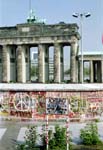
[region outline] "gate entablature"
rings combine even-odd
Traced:
[[[24,24],[18,24],[17,26],[11,27],[1,27],[0,30],[0,43],[3,44],[21,44],[25,43],[27,44],[38,43],[39,41],[45,43],[54,43],[55,39],[61,42],[71,42],[68,40],[71,40],[71,36],[75,36],[79,41],[79,37],[80,37],[78,32],[78,28],[77,24],[68,24],[62,23],[52,25],[48,25],[41,23],[26,23]]]

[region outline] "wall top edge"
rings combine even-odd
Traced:
[[[46,92],[52,91],[56,92],[57,91],[63,92],[64,90],[64,92],[75,91],[73,92],[78,91],[99,91],[103,90],[103,86],[102,82],[101,84],[97,83],[99,84],[29,84],[13,83],[8,84],[6,83],[1,83],[0,86],[0,91],[48,91]]]

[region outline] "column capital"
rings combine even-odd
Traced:
[[[78,44],[79,41],[78,40],[75,36],[71,36],[71,40],[70,43],[73,44]]]

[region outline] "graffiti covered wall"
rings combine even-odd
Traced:
[[[43,119],[47,113],[51,119],[56,118],[64,118],[66,114],[67,115],[71,118],[79,118],[83,116],[83,115],[86,117],[94,117],[102,114],[103,112],[103,91],[79,92],[41,92],[43,91],[37,92],[17,92],[12,91],[8,92],[0,92],[0,110],[3,111],[7,112],[10,116],[22,117],[38,119]]]

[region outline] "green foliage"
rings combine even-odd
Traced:
[[[66,75],[70,74],[70,69],[68,69],[63,73]]]
[[[55,133],[51,130],[50,129],[48,133],[49,139],[49,150],[66,150],[66,128],[61,127],[57,126],[55,128]],[[30,126],[32,127],[28,127],[28,129],[25,134],[25,143],[16,145],[16,150],[40,150],[40,147],[36,147],[35,145],[36,145],[37,136],[36,131],[36,127],[34,126]],[[41,137],[43,146],[41,146],[41,148],[42,150],[46,150],[46,126],[44,125],[42,126],[43,130],[43,134],[42,132],[40,136]],[[72,147],[70,143],[70,136],[69,138],[69,150],[72,150]]]
[[[96,123],[90,123],[86,125],[84,129],[81,129],[80,133],[80,137],[82,140],[84,145],[97,145],[102,143],[100,139],[99,138],[98,130],[97,125]]]
[[[51,137],[48,138],[50,138],[49,143],[49,150],[66,150],[66,128],[61,127],[61,128],[58,126],[56,126],[55,129],[55,133],[51,133]],[[71,150],[71,147],[68,148]]]
[[[45,134],[46,128],[45,124],[43,125],[42,126],[42,132],[41,137],[42,143],[43,145],[42,150],[46,150],[46,135]]]
[[[89,76],[89,68],[84,68],[84,74],[87,76]]]
[[[36,140],[37,138],[36,131],[36,127],[34,126],[30,126],[32,127],[28,127],[28,129],[25,134],[25,138],[24,136],[25,140],[25,143],[16,145],[16,150],[36,150],[35,147]]]
[[[100,122],[100,121],[97,117],[94,121],[97,123]]]
[[[26,146],[27,144],[29,148],[34,148],[34,146],[36,142],[37,137],[36,132],[36,127],[34,126],[30,126],[32,127],[29,127],[25,134],[25,136]]]
[[[38,71],[38,66],[32,66],[31,69],[31,76],[33,77],[35,74],[37,77]]]

